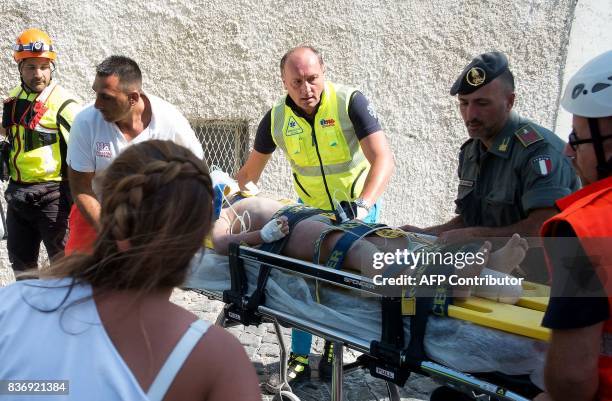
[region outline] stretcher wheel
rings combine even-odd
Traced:
[[[400,401],[401,399],[398,387],[394,384],[390,382],[386,382],[388,392],[389,396],[389,401]]]
[[[300,401],[300,398],[292,392],[284,390],[282,390],[277,394],[273,397],[273,401]]]

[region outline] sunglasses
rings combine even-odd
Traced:
[[[569,146],[571,147],[573,151],[577,151],[578,145],[588,143],[592,143],[595,141],[591,138],[587,139],[578,139],[574,130],[571,130],[573,131],[569,134],[568,141]],[[612,138],[612,135],[605,135],[600,137],[602,141],[606,139],[608,139]]]

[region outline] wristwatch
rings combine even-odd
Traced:
[[[354,202],[356,206],[364,209],[368,211],[369,212],[371,207],[372,206],[368,204],[368,202],[363,199],[364,198],[358,197]]]

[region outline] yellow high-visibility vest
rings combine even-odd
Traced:
[[[332,211],[340,201],[346,200],[351,201],[360,196],[371,165],[363,153],[348,114],[349,101],[355,89],[342,85],[326,82],[319,106],[312,125],[304,118],[296,114],[286,103],[286,95],[280,98],[272,108],[271,117],[271,125],[272,137],[276,145],[283,150],[291,165],[295,191],[306,205]]]
[[[62,173],[65,168],[65,161],[70,127],[75,115],[79,108],[72,95],[56,84],[52,83],[41,93],[28,93],[20,86],[13,89],[5,102],[3,112],[3,125],[7,121],[6,133],[11,145],[9,165],[11,179],[16,182],[29,183],[56,181],[62,181]],[[31,118],[35,113],[34,106],[37,98],[47,109],[35,126],[28,129],[28,124]]]

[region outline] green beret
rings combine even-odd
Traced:
[[[451,88],[450,93],[453,96],[460,94],[465,95],[473,92],[489,83],[508,69],[508,62],[507,58],[503,53],[495,51],[482,54],[473,59],[463,70]]]

